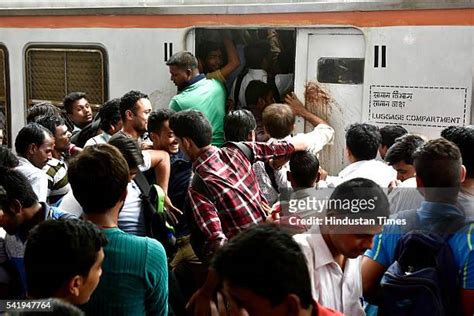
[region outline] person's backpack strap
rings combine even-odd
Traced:
[[[275,77],[276,76],[272,75],[268,74],[267,81],[267,83],[271,88],[274,97],[275,103],[281,103],[281,98],[280,93],[276,84]]]
[[[134,181],[140,190],[141,194],[140,193],[140,198],[143,203],[142,209],[144,213],[146,230],[148,236],[152,236],[152,219],[154,211],[151,207],[148,207],[148,204],[152,204],[151,203],[149,198],[150,186],[142,172],[138,170],[138,172],[134,178]]]
[[[191,187],[197,192],[204,196],[205,197],[214,204],[215,200],[201,176],[195,172],[192,179],[191,183]]]
[[[268,160],[264,162],[264,165],[265,171],[269,178],[271,182],[272,187],[279,193],[280,190],[279,190],[275,175],[274,170],[270,165],[269,161]]]
[[[250,162],[252,165],[255,161],[255,159],[253,150],[246,145],[242,142],[226,142],[223,147],[226,147],[230,145],[231,144],[237,147],[246,157]]]
[[[156,185],[152,187],[150,186],[142,172],[139,171],[135,177],[134,180],[141,192],[140,197],[142,204],[142,210],[144,215],[146,232],[148,236],[161,242],[164,247],[168,257],[172,257],[176,251],[176,240],[173,235],[174,229],[169,223],[168,214],[165,210],[164,203],[166,195],[162,188]]]
[[[246,75],[247,74],[249,69],[248,67],[244,67],[238,76],[236,80],[236,82],[234,92],[234,110],[240,109],[243,107],[241,106],[239,97],[243,79]]]

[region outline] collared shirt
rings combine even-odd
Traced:
[[[313,299],[324,306],[332,308],[346,315],[365,315],[364,311],[361,304],[362,293],[361,264],[362,255],[354,259],[347,258],[345,264],[344,270],[337,264],[321,234],[318,226],[314,226],[309,233],[294,235],[294,239],[300,246],[305,256],[310,274]]]
[[[229,146],[219,149],[213,146],[200,155],[197,160],[193,162],[193,170],[199,175],[206,185],[208,190],[215,198],[215,203],[191,187],[188,193],[188,197],[196,224],[208,240],[229,239],[235,236],[239,231],[264,220],[264,212],[261,205],[263,200],[260,193],[255,175],[251,168],[251,164],[246,155],[231,143]],[[285,142],[271,144],[244,142],[248,147],[252,149],[255,160],[264,160],[282,157],[289,158],[294,151],[294,146]]]
[[[461,283],[461,288],[470,290],[474,290],[474,223],[464,227],[450,237],[448,241],[452,251]],[[381,234],[375,236],[373,244],[373,248],[366,251],[365,255],[383,266],[387,268],[395,261],[395,250],[399,240],[403,236],[404,232],[401,226],[397,225],[385,225]],[[451,218],[454,216],[464,216],[464,212],[453,205],[449,204],[428,202],[426,200],[417,211],[417,215],[419,220],[419,226],[426,230],[431,230],[439,223],[445,222],[447,218]]]
[[[70,191],[70,185],[68,181],[67,170],[67,166],[64,159],[59,160],[55,158],[51,158],[43,169],[47,176],[48,180],[48,199],[50,204],[54,204],[56,202]]]
[[[346,167],[336,176],[328,176],[325,182],[327,183],[328,187],[335,187],[344,182],[359,177],[372,180],[373,181],[383,188],[387,188],[389,186],[390,182],[396,179],[396,171],[390,166],[380,161],[374,159],[370,160],[363,160],[352,163]]]
[[[411,177],[402,182],[398,187],[392,189],[388,196],[390,207],[390,214],[395,214],[401,211],[415,209],[419,208],[421,204],[425,199],[417,189],[416,179],[415,177]]]
[[[224,123],[226,99],[227,95],[223,84],[217,80],[211,79],[207,79],[203,76],[196,76],[189,83],[181,92],[173,97],[168,106],[173,110],[177,112],[185,110],[192,109],[202,112],[209,121],[212,127],[212,144],[219,147],[223,145],[224,141]]]
[[[21,173],[27,178],[33,189],[38,198],[38,202],[46,202],[48,194],[48,179],[46,174],[43,170],[36,167],[27,159],[23,157],[18,156],[19,164],[15,169]]]
[[[88,146],[99,144],[109,143],[107,142],[111,139],[111,135],[105,132],[101,133],[103,134],[97,135],[91,138],[85,143],[84,148]]]

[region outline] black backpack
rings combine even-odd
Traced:
[[[174,229],[170,223],[171,222],[164,208],[164,191],[157,185],[150,186],[142,172],[140,170],[135,177],[134,180],[141,192],[140,197],[142,201],[142,210],[144,214],[147,236],[155,239],[161,242],[167,254],[168,258],[172,258],[175,253],[176,253],[177,249],[176,239],[174,235]]]
[[[454,216],[439,224],[437,228],[431,231],[419,230],[418,219],[416,210],[401,211],[398,218],[406,219],[405,234],[398,242],[395,252],[395,261],[386,271],[381,281],[383,301],[379,308],[382,315],[395,315],[399,316],[424,315],[428,316],[461,315],[461,302],[459,292],[460,282],[452,250],[448,242],[452,235],[467,224],[463,216]]]

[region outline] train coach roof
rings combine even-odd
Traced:
[[[305,0],[260,0],[256,1],[246,0],[229,0],[225,1],[209,0],[111,0],[104,1],[88,0],[49,1],[36,0],[1,0],[0,5],[0,15],[73,15],[144,14],[152,15],[157,14],[235,14],[305,12],[359,11],[396,10],[421,9],[447,9],[474,8],[474,0],[388,0],[371,1],[363,0],[327,0],[323,1]]]

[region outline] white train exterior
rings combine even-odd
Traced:
[[[344,128],[354,122],[368,122],[380,125],[403,124],[409,131],[435,137],[439,135],[440,130],[449,125],[468,125],[474,122],[471,106],[473,91],[474,58],[474,4],[470,1],[333,1],[327,2],[295,1],[290,4],[272,0],[262,4],[239,1],[213,2],[195,1],[4,1],[0,5],[0,44],[3,54],[3,93],[2,99],[4,127],[9,137],[9,145],[24,124],[27,107],[46,91],[57,87],[56,94],[72,89],[91,86],[98,103],[119,96],[132,89],[138,89],[150,95],[154,107],[165,107],[177,90],[170,80],[165,62],[172,53],[182,50],[195,51],[195,30],[210,29],[249,29],[272,28],[295,31],[295,92],[302,98],[306,95],[307,106],[328,120],[336,130],[336,140],[322,154],[322,160],[330,172],[340,169],[344,162]],[[64,62],[64,77],[54,79],[65,84],[59,88],[55,80],[48,83],[48,55],[57,59],[51,62],[59,68]],[[90,57],[101,62],[90,69],[83,67],[81,56]],[[330,78],[322,78],[323,66],[339,68],[324,70],[335,75]],[[82,84],[80,76],[88,76],[93,72],[97,78]],[[297,122],[297,130],[304,130],[304,122],[300,118]],[[48,97],[51,101],[58,102],[59,97]],[[53,51],[64,52],[61,58]],[[314,95],[325,96],[322,101]],[[69,69],[68,63],[76,66]]]

